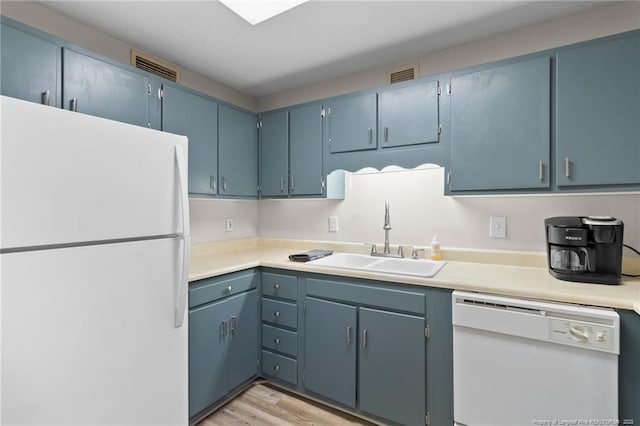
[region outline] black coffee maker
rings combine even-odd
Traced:
[[[624,225],[621,220],[607,216],[553,217],[545,220],[549,273],[560,280],[606,284],[619,284],[621,279],[623,236]]]

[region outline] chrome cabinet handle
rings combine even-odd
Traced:
[[[280,341],[280,338],[276,338],[278,337],[274,338],[274,343],[275,345],[279,345]]]
[[[274,290],[277,290],[275,291],[279,290],[280,286],[279,283],[275,283],[273,286]]]
[[[220,178],[222,179],[222,187],[223,191],[227,191],[227,178],[225,177]]]
[[[46,89],[42,94],[42,99],[41,101],[43,105],[50,106],[50,90]]]
[[[226,290],[227,290],[227,293],[231,293],[233,289],[232,290],[232,286],[228,286]]]
[[[389,129],[388,127],[384,127],[383,130],[383,140],[385,143],[388,142],[388,137]]]
[[[365,328],[365,330],[363,330],[363,338],[362,347],[365,348],[367,347],[368,341],[368,332]]]
[[[291,183],[291,190],[292,192],[295,191],[295,181],[293,176],[292,175],[290,179]]]
[[[277,319],[279,318],[280,314],[280,312],[279,311],[275,311],[274,313],[274,317]]]
[[[78,102],[78,98],[75,98],[75,97],[70,100],[70,110],[74,112],[77,112]]]
[[[228,324],[227,320],[223,320],[222,323],[222,334],[223,336],[227,336],[228,332]]]
[[[368,141],[371,145],[373,138],[373,130],[372,128],[368,128]]]
[[[543,181],[544,179],[544,174],[543,176],[544,170],[543,160],[542,162],[541,159],[538,163],[538,177],[540,181]]]
[[[284,177],[281,177],[280,182],[280,192],[284,192],[285,188],[285,181]]]
[[[215,176],[210,176],[210,187],[214,192],[216,191],[217,181],[216,183],[217,179]]]
[[[350,344],[352,341],[352,328],[349,326],[347,326],[346,329],[346,336],[347,344]]]
[[[565,177],[570,179],[571,175],[570,165],[570,161],[569,157],[565,157]]]
[[[280,366],[278,365],[274,365],[273,369],[275,372],[279,372]]]
[[[233,335],[235,335],[237,328],[237,317],[233,316],[232,315],[230,323],[231,333]]]

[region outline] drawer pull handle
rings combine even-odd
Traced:
[[[50,90],[44,90],[46,91],[42,92],[42,98],[41,102],[43,105],[50,106]]]
[[[277,290],[275,291],[279,290],[280,286],[278,283],[275,283],[273,286],[274,290]]]
[[[223,320],[222,323],[222,334],[223,336],[227,336],[228,332],[228,322],[225,320]]]
[[[367,347],[368,339],[368,331],[365,329],[363,332],[363,338],[362,347],[365,348]]]
[[[280,339],[276,337],[275,339],[274,337],[274,343],[275,345],[279,345],[280,341]]]
[[[273,370],[276,372],[278,372],[280,368],[279,365],[274,365]]]
[[[280,312],[279,311],[275,311],[274,313],[274,317],[277,319],[279,318],[280,314]]]
[[[346,329],[346,336],[347,344],[350,344],[352,341],[352,328],[349,326],[347,326]]]
[[[230,293],[232,292],[232,286],[228,286],[227,288],[227,292]]]

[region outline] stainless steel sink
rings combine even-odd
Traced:
[[[377,258],[367,255],[347,253],[339,253],[316,260],[308,262],[309,265],[339,268],[375,272],[430,278],[434,277],[446,263],[446,261],[435,261],[424,259],[390,258]]]

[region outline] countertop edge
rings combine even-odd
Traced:
[[[554,291],[542,286],[539,290],[531,289],[531,286],[519,288],[515,286],[507,288],[473,283],[453,277],[447,277],[447,266],[455,272],[459,269],[480,268],[503,268],[510,273],[537,274],[548,271],[544,268],[525,266],[470,264],[470,263],[451,261],[436,278],[421,278],[379,273],[315,266],[299,262],[292,262],[278,252],[278,260],[269,259],[274,257],[270,250],[263,248],[256,251],[246,251],[228,252],[224,259],[213,259],[208,256],[198,256],[192,259],[200,264],[197,272],[190,273],[189,278],[190,282],[258,267],[271,268],[306,273],[313,273],[341,277],[436,288],[477,292],[504,296],[580,304],[618,309],[633,310],[640,316],[640,287],[639,285],[637,298],[624,299],[620,296],[612,296],[588,294],[571,294],[571,287]],[[577,283],[568,283],[545,275],[542,281],[550,279],[556,281],[563,286],[575,286]],[[640,282],[632,281],[632,285],[637,286]],[[594,285],[578,283],[576,285]],[[601,288],[605,293],[607,288]],[[594,287],[585,287],[586,290]]]

